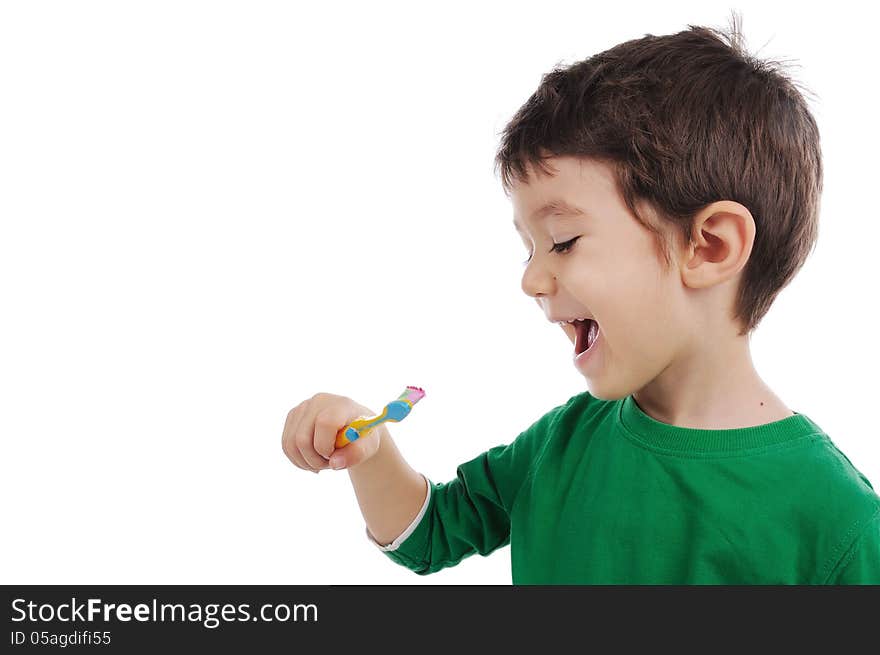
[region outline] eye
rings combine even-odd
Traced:
[[[572,248],[574,244],[580,237],[580,236],[572,239],[566,242],[557,244],[554,243],[551,252],[555,252],[561,254],[567,252]],[[527,264],[531,261],[531,254],[528,259],[522,262],[523,266]]]
[[[576,237],[564,243],[554,244],[552,250],[553,252],[562,253],[569,251],[574,244],[580,237]]]

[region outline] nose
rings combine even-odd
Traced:
[[[536,259],[534,258],[527,264],[521,280],[521,288],[525,294],[536,299],[543,296],[555,294],[556,278],[546,268],[536,264]]]

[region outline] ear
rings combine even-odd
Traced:
[[[681,274],[683,283],[690,288],[706,288],[726,281],[738,274],[748,261],[754,242],[756,227],[750,211],[739,203],[731,201],[720,201],[711,204],[699,212],[694,220],[692,238],[694,242],[688,245],[682,257]]]

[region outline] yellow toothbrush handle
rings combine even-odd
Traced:
[[[366,435],[374,427],[383,421],[388,411],[384,410],[380,415],[372,417],[362,417],[354,420],[348,425],[340,429],[337,433],[335,445],[336,448],[341,448]]]

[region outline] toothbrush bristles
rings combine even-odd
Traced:
[[[405,399],[414,404],[420,400],[426,395],[424,390],[420,387],[414,386],[407,386],[405,391],[400,398]]]

